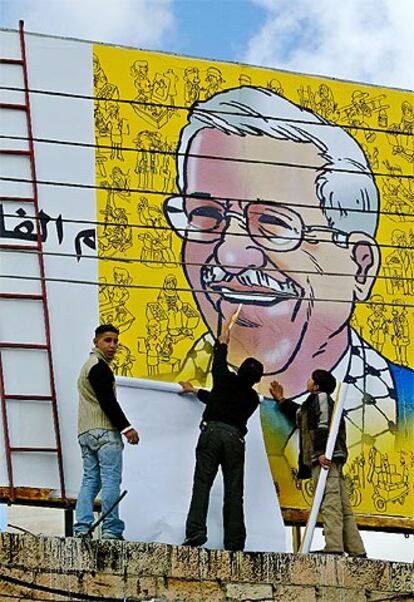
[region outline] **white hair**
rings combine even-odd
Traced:
[[[320,202],[320,206],[330,225],[349,233],[359,231],[374,236],[377,228],[379,204],[379,193],[367,159],[358,142],[343,129],[308,110],[302,108],[272,91],[261,87],[243,86],[218,93],[206,101],[195,103],[191,110],[188,123],[181,131],[177,162],[177,184],[183,192],[186,188],[186,166],[188,149],[195,135],[204,128],[213,128],[230,135],[244,136],[248,135],[261,136],[265,135],[280,140],[289,140],[299,143],[312,143],[319,149],[321,157],[327,161],[317,172],[315,179],[316,194]]]

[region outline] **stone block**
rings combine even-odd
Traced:
[[[414,593],[408,593],[410,592],[397,594],[396,593],[386,594],[382,591],[370,591],[366,599],[367,602],[387,602],[388,600],[391,602],[414,602]]]
[[[224,592],[218,581],[191,581],[172,578],[167,580],[164,587],[158,591],[157,596],[167,602],[223,602],[227,599]]]
[[[386,591],[391,590],[392,586],[390,582],[390,563],[377,560],[373,560],[357,558],[349,558],[337,563],[337,577],[336,586],[353,589],[374,589]]]
[[[49,594],[53,600],[57,600],[61,596],[65,597],[72,593],[79,593],[82,586],[82,577],[79,573],[63,574],[55,572],[50,572],[42,570],[36,574],[34,579],[33,594],[34,597],[41,598]],[[37,593],[35,594],[36,590],[34,586],[38,587]],[[43,588],[47,588],[48,592]]]
[[[89,574],[84,574],[80,581],[79,593],[86,593],[89,595],[105,598],[106,597],[118,598],[123,599],[125,590],[125,581],[123,577],[124,576],[107,573],[98,573],[94,575],[87,573]]]
[[[127,577],[126,581],[125,590],[125,596],[133,598],[136,597],[141,597],[145,599],[152,597],[156,597],[158,594],[159,586],[158,584],[160,580],[163,581],[163,578],[150,576],[137,577]]]
[[[394,562],[389,564],[390,576],[390,590],[397,592],[414,592],[414,570],[412,564],[404,563],[400,563]]]
[[[322,586],[316,588],[317,600],[319,602],[366,602],[366,591],[358,589],[346,589],[334,587],[328,587]]]
[[[273,600],[273,590],[272,586],[268,584],[252,583],[229,583],[226,587],[227,598],[236,601],[255,601]]]
[[[166,576],[171,574],[171,566],[174,547],[155,543],[149,543],[127,542],[125,550],[125,561],[127,569],[129,575],[144,576]]]
[[[297,554],[292,556],[289,566],[288,576],[285,582],[294,585],[326,585],[324,586],[336,585],[336,572],[338,563],[345,561],[345,558],[337,557],[332,555],[322,554]]]
[[[273,602],[319,602],[319,600],[317,599],[315,587],[311,586],[298,586],[280,585],[276,587],[273,596]]]

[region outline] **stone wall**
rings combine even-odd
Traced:
[[[3,533],[0,537],[0,602],[16,600],[45,600],[63,602],[71,600],[113,602],[117,601],[188,602],[254,601],[303,602],[406,602],[414,599],[414,570],[410,564],[338,557],[329,555],[305,555],[229,552],[133,542],[107,541],[86,541],[70,538],[51,538]]]

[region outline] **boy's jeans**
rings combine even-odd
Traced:
[[[73,528],[76,534],[86,533],[94,520],[93,512],[94,502],[97,495],[101,489],[102,514],[104,514],[120,495],[120,487],[122,475],[122,455],[124,446],[120,432],[98,428],[86,432],[79,436],[78,440],[81,448],[83,461],[83,478],[76,506],[76,522]],[[118,504],[106,517],[102,524],[102,535],[121,537],[125,526],[123,521],[119,519]]]

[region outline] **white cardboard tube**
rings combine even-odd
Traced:
[[[320,474],[313,499],[311,510],[306,526],[304,535],[299,552],[302,553],[309,553],[318,514],[324,494],[328,470],[322,468]],[[331,460],[337,437],[346,397],[348,387],[348,383],[344,383],[339,390],[338,400],[335,405],[328,437],[325,455],[327,459]]]

